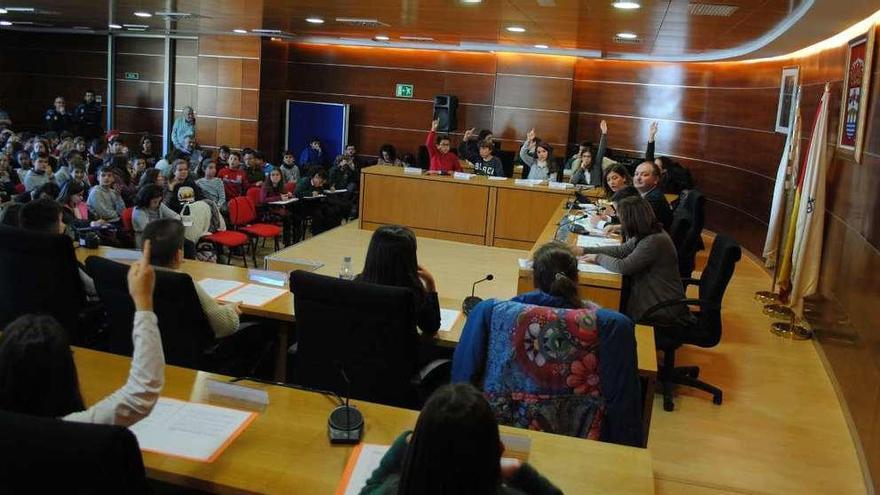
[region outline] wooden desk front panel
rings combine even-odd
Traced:
[[[374,174],[363,174],[361,224],[365,228],[383,224],[398,224],[416,229],[420,234],[430,236],[433,230],[441,234],[455,234],[458,240],[463,240],[460,235],[472,237],[475,242],[483,245],[491,190],[485,186],[441,180],[415,180],[411,178],[387,176]]]
[[[534,191],[523,189],[504,188],[498,187],[497,192],[493,241],[494,246],[530,249],[538,239],[548,222],[560,206],[561,196],[545,191]]]

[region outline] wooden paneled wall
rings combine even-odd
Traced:
[[[0,107],[9,112],[15,129],[43,131],[43,113],[52,107],[55,95],[64,95],[70,112],[81,102],[86,89],[93,89],[102,99],[106,99],[107,55],[107,38],[85,35],[45,34],[33,36],[3,30],[0,34]]]
[[[196,112],[197,116],[197,140],[202,146],[210,148],[226,144],[235,148],[256,147],[258,143],[258,121],[260,85],[260,39],[252,37],[214,36],[201,36],[198,43]],[[182,103],[176,103],[175,109],[178,116]]]
[[[115,45],[115,65],[114,84],[116,89],[114,111],[114,128],[124,135],[129,145],[133,147],[142,133],[147,133],[154,137],[154,146],[159,150],[163,133],[162,118],[163,120],[164,76],[165,57],[164,40],[157,38],[116,37],[114,41]],[[138,80],[129,80],[125,78],[125,73],[138,73]]]
[[[877,58],[880,43],[873,48],[875,55],[865,133],[865,146],[861,163],[857,163],[849,153],[837,151],[836,146],[846,54],[843,48],[832,49],[799,61],[806,82],[811,83],[804,92],[805,106],[803,114],[813,116],[825,83],[830,81],[832,94],[828,139],[831,158],[827,175],[827,188],[824,247],[820,285],[821,298],[817,298],[807,316],[814,326],[819,342],[836,379],[839,391],[849,411],[876,489],[880,490],[880,364],[880,316],[876,309],[880,303],[880,183],[880,65]]]

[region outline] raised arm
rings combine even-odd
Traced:
[[[436,132],[439,126],[439,119],[434,119],[432,122],[431,128],[426,138],[425,145],[428,151],[430,158],[432,159],[438,154],[438,150],[436,148]]]
[[[531,167],[536,163],[536,158],[531,156],[530,156],[528,152],[535,138],[535,131],[533,127],[528,133],[527,137],[522,146],[520,150],[520,157],[523,162]]]
[[[654,161],[655,145],[655,137],[658,130],[658,122],[652,122],[649,127],[649,133],[645,157],[645,161]]]

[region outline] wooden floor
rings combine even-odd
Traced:
[[[663,411],[661,396],[656,396],[648,447],[652,455],[656,493],[661,494],[715,495],[725,493],[792,494],[861,494],[866,492],[855,449],[837,397],[812,341],[796,342],[776,337],[768,331],[771,320],[762,314],[761,307],[753,298],[753,292],[769,288],[769,276],[755,261],[744,255],[725,295],[723,315],[724,332],[721,343],[713,349],[683,348],[676,357],[681,365],[700,365],[701,378],[724,390],[724,405],[714,406],[709,395],[680,387],[673,412]],[[270,250],[262,249],[259,255],[270,254]]]
[[[778,338],[768,331],[771,320],[762,314],[761,307],[753,298],[754,291],[767,290],[770,281],[766,271],[744,255],[726,292],[723,308],[723,334],[721,343],[713,349],[683,348],[675,356],[681,365],[700,365],[702,379],[724,390],[724,405],[714,406],[709,395],[680,387],[674,412],[664,412],[660,395],[656,396],[648,447],[652,454],[657,494],[767,493],[772,494],[860,494],[866,492],[854,445],[837,397],[812,341],[797,342]]]

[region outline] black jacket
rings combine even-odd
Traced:
[[[663,225],[664,230],[668,231],[671,226],[673,218],[672,210],[664,195],[663,189],[659,185],[643,196],[643,197],[651,206],[658,221],[660,221]]]

